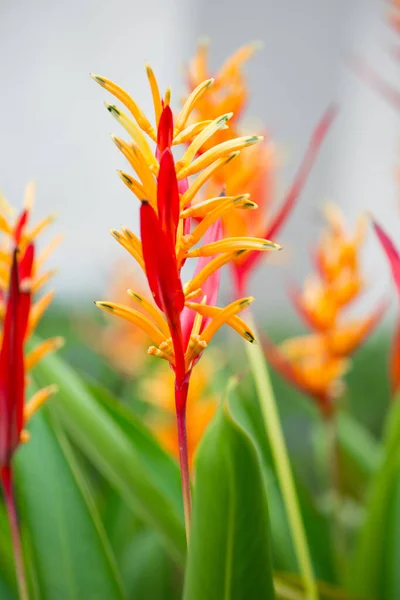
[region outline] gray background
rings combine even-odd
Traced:
[[[285,244],[284,264],[264,266],[253,280],[251,291],[258,294],[258,308],[288,306],[284,283],[294,278],[299,281],[310,268],[308,256],[322,222],[318,209],[326,198],[340,202],[351,220],[362,209],[372,210],[392,234],[400,237],[399,194],[394,181],[394,168],[399,162],[399,115],[352,73],[348,63],[352,54],[362,55],[391,81],[399,81],[397,68],[389,53],[396,38],[385,22],[387,6],[383,0],[211,0],[190,1],[150,0],[144,3],[133,0],[59,2],[47,0],[37,2],[0,0],[0,186],[9,200],[18,206],[26,182],[34,178],[38,183],[37,216],[53,211],[59,218],[53,230],[62,232],[65,240],[52,262],[60,267],[57,284],[59,298],[80,297],[94,298],[104,294],[115,260],[125,255],[106,230],[124,224],[137,227],[137,203],[114,172],[125,164],[107,135],[119,127],[102,106],[108,95],[87,76],[90,71],[106,75],[128,89],[143,107],[149,111],[150,99],[143,64],[147,59],[158,75],[163,89],[171,83],[176,104],[183,95],[182,67],[194,51],[197,39],[205,34],[212,39],[211,54],[215,68],[231,52],[247,41],[262,40],[264,45],[246,69],[253,97],[248,112],[264,121],[286,159],[279,172],[278,199],[286,189],[305,148],[310,131],[330,102],[337,101],[341,111],[294,215],[279,241]],[[371,297],[382,294],[382,286],[389,286],[387,269],[371,232],[365,254],[367,272],[373,285]]]

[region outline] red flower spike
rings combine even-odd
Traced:
[[[157,147],[158,151],[162,154],[166,148],[170,148],[172,146],[173,134],[173,117],[171,109],[169,105],[166,105],[162,111],[158,127],[157,140]]]
[[[157,194],[158,216],[161,226],[166,235],[171,237],[172,245],[175,248],[176,238],[176,233],[179,221],[180,207],[180,203],[177,179],[176,176],[174,159],[170,148],[166,148],[161,155],[157,189]]]
[[[398,251],[394,245],[392,241],[382,228],[377,222],[373,220],[373,226],[376,233],[383,249],[389,262],[391,269],[394,282],[396,286],[397,291],[400,296],[400,255]]]
[[[143,201],[141,206],[140,223],[144,262],[149,285],[158,306],[164,313],[173,329],[180,328],[180,314],[183,309],[185,301],[181,282],[178,273],[174,249],[162,228],[154,210],[147,201]]]
[[[25,314],[26,302],[20,303],[29,294],[21,292],[18,269],[17,250],[15,250],[11,270],[9,294],[4,322],[3,339],[0,356],[0,463],[2,467],[9,465],[13,454],[19,443],[21,431],[23,427],[24,395],[24,361],[23,348],[25,321]]]

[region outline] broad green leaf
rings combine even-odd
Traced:
[[[251,437],[260,455],[263,474],[266,482],[270,515],[274,569],[297,572],[298,568],[288,525],[287,518],[272,461],[269,443],[262,422],[259,405],[255,400],[253,395],[247,392],[250,386],[246,386],[247,395],[232,393],[229,399],[230,407],[235,418]],[[308,540],[315,570],[317,576],[330,581],[334,580],[334,571],[330,540],[330,527],[328,517],[317,509],[308,490],[305,485],[297,480],[297,491]]]
[[[385,553],[386,544],[385,537],[385,529],[394,526],[388,520],[389,510],[394,489],[397,483],[400,460],[400,404],[397,400],[389,414],[381,459],[371,483],[366,506],[367,510],[365,520],[360,530],[357,542],[354,559],[349,572],[349,584],[355,593],[379,596],[383,579],[383,563],[382,558]],[[397,519],[397,515],[391,511],[393,518]]]
[[[128,597],[137,600],[181,600],[180,580],[175,566],[161,544],[159,538],[152,532],[144,530],[133,539],[125,550],[121,563],[121,570]]]
[[[269,517],[266,492],[257,453],[251,439],[234,419],[226,401],[207,431],[201,443],[196,460],[193,516],[185,583],[184,600],[239,600],[254,598],[266,600],[274,598],[271,561]]]
[[[56,382],[60,391],[49,405],[51,409],[60,419],[68,433],[83,453],[121,495],[138,517],[149,524],[162,538],[171,555],[177,561],[182,563],[185,557],[186,549],[179,471],[175,461],[165,453],[143,424],[135,418],[132,412],[113,401],[103,393],[100,401],[98,393],[91,393],[80,377],[64,362],[56,356],[48,356],[34,369],[34,378],[42,385]]]
[[[30,426],[31,441],[18,452],[15,460],[18,501],[22,521],[29,538],[30,556],[38,589],[37,597],[41,600],[76,600],[81,598],[97,600],[122,599],[124,595],[111,552],[95,508],[81,475],[71,449],[65,437],[54,422],[45,416],[45,408],[34,417]]]
[[[388,510],[385,514],[381,524],[385,536],[381,556],[377,556],[377,560],[380,564],[382,569],[382,576],[380,584],[381,596],[382,600],[394,600],[400,598],[400,572],[399,570],[400,560],[400,471],[399,468],[393,478],[393,484],[389,494]]]

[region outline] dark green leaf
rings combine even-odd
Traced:
[[[166,454],[141,422],[136,419],[130,410],[121,406],[105,393],[92,394],[76,373],[64,362],[55,356],[49,356],[35,368],[34,378],[42,384],[55,383],[59,386],[59,394],[50,403],[51,409],[61,420],[63,425],[83,453],[121,495],[127,504],[140,518],[148,523],[162,538],[171,555],[179,562],[183,562],[186,554],[186,546],[180,485],[179,469],[171,457]]]
[[[204,436],[197,454],[195,476],[196,482],[193,506],[193,516],[184,594],[185,600],[228,600],[259,599],[267,600],[274,597],[271,560],[269,519],[266,492],[257,453],[253,444],[245,432],[234,419],[229,408],[229,403],[225,402]]]
[[[30,423],[31,441],[18,452],[15,460],[18,500],[23,524],[28,535],[35,578],[39,587],[37,597],[41,600],[116,599],[124,597],[114,561],[97,513],[67,441],[54,422],[45,417],[45,408]]]

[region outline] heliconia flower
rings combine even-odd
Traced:
[[[244,235],[274,239],[280,232],[291,213],[304,187],[311,169],[334,118],[337,109],[331,107],[325,114],[317,125],[301,165],[292,185],[279,208],[274,209],[276,172],[277,168],[277,152],[273,143],[265,133],[266,139],[263,143],[254,146],[230,163],[217,170],[209,179],[204,191],[209,196],[218,195],[224,186],[228,196],[235,196],[244,189],[250,194],[252,201],[259,207],[260,211],[232,211],[222,216],[225,235],[229,236]],[[243,72],[244,63],[252,56],[258,47],[257,42],[242,47],[231,56],[214,76],[215,80],[212,89],[196,103],[195,112],[196,118],[203,123],[224,113],[234,113],[230,129],[220,129],[215,136],[203,146],[202,151],[206,151],[216,138],[221,143],[240,135],[242,127],[239,118],[246,107],[248,94],[247,87]],[[233,260],[231,264],[238,295],[245,291],[248,279],[261,258],[259,254],[242,253]],[[194,90],[202,80],[210,77],[208,65],[208,44],[201,43],[187,70],[188,87]]]
[[[265,352],[272,365],[292,384],[315,400],[324,415],[329,418],[335,409],[335,399],[343,393],[343,377],[350,367],[350,357],[369,336],[380,321],[386,308],[386,303],[380,303],[371,314],[362,318],[343,318],[343,311],[364,291],[365,283],[361,273],[359,253],[364,239],[366,222],[363,216],[358,221],[354,234],[348,234],[342,212],[334,205],[327,205],[325,213],[329,226],[324,233],[314,255],[317,274],[307,279],[302,291],[295,288],[291,290],[291,296],[295,307],[306,324],[312,330],[310,334],[287,340],[279,346],[275,346],[269,339],[265,339]]]
[[[33,186],[27,187],[25,207],[19,216],[15,217],[14,212],[2,198],[0,208],[0,229],[3,238],[0,250],[0,315],[1,321],[0,358],[0,460],[1,480],[8,512],[15,551],[16,565],[21,598],[26,598],[26,587],[15,507],[12,482],[12,459],[20,444],[29,441],[29,433],[25,428],[34,413],[56,390],[56,386],[51,385],[37,392],[26,402],[26,388],[29,372],[44,356],[60,347],[63,342],[62,338],[56,337],[44,341],[27,353],[25,344],[35,329],[38,322],[53,298],[53,292],[44,293],[35,303],[34,299],[54,272],[50,271],[41,274],[40,269],[49,252],[59,240],[55,240],[37,257],[35,247],[36,237],[53,219],[45,218],[33,227],[29,224],[33,197]]]
[[[396,289],[400,300],[400,255],[394,244],[390,238],[380,225],[373,219],[373,226],[379,241],[387,257]],[[392,391],[394,396],[400,389],[400,322],[398,322],[394,335],[392,346],[392,350],[390,364],[390,371]]]
[[[254,336],[238,315],[254,300],[250,297],[239,299],[224,308],[209,303],[217,297],[219,279],[215,275],[220,268],[244,252],[277,250],[281,247],[268,240],[254,236],[231,236],[206,240],[206,234],[216,223],[230,212],[256,207],[245,191],[229,196],[222,188],[216,196],[198,201],[198,192],[216,172],[238,156],[241,151],[261,141],[263,137],[250,135],[236,137],[213,144],[215,134],[228,127],[227,123],[232,117],[231,112],[196,123],[188,123],[193,111],[212,85],[213,78],[202,82],[191,93],[178,115],[174,116],[170,107],[170,90],[162,98],[153,70],[146,68],[152,94],[156,122],[154,126],[130,96],[120,87],[104,77],[92,75],[94,80],[117,97],[129,110],[133,119],[115,106],[106,104],[110,112],[129,134],[131,140],[127,142],[116,136],[111,137],[138,177],[120,171],[123,182],[140,200],[140,240],[130,229],[112,230],[112,235],[134,257],[145,273],[155,304],[149,302],[134,291],[128,291],[137,308],[111,302],[96,302],[100,308],[129,321],[146,332],[153,341],[149,354],[168,360],[175,374],[175,396],[186,523],[189,523],[190,497],[185,418],[187,398],[191,370],[218,330],[226,323],[249,341],[254,341]],[[185,284],[182,280],[182,266],[191,258],[207,259],[200,263],[202,268]],[[187,330],[188,317],[185,307],[194,313],[191,331],[183,333],[183,324]],[[172,148],[182,144],[186,145],[181,157],[175,161]]]
[[[62,338],[57,337],[44,341],[37,347],[26,354],[25,345],[43,314],[51,302],[54,292],[44,293],[35,303],[33,300],[54,272],[40,273],[41,264],[56,240],[38,256],[35,255],[35,243],[37,235],[53,220],[47,217],[35,226],[30,227],[32,187],[28,186],[26,206],[18,217],[14,217],[13,211],[2,202],[2,212],[0,218],[0,229],[4,238],[0,253],[0,311],[2,322],[0,361],[0,468],[9,467],[13,454],[21,442],[26,442],[29,436],[24,427],[34,413],[56,389],[53,385],[37,393],[25,404],[25,390],[27,374],[45,355],[61,346],[63,342]]]

